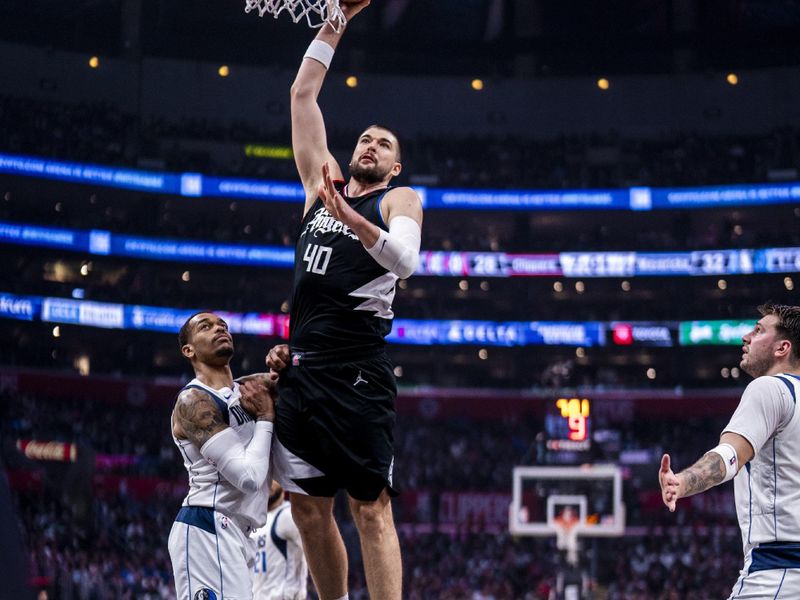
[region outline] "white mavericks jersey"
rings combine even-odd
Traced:
[[[292,518],[290,504],[284,502],[268,513],[266,525],[251,534],[251,539],[255,541],[257,548],[254,570],[253,593],[253,600],[307,600],[307,587],[308,569],[299,532]]]
[[[172,436],[180,451],[189,475],[189,491],[183,502],[183,507],[209,507],[230,518],[243,530],[253,530],[263,525],[266,519],[266,498],[268,497],[271,477],[267,476],[261,489],[253,493],[242,492],[222,477],[215,467],[204,458],[191,441],[178,439]],[[243,445],[248,446],[254,433],[255,422],[240,404],[239,384],[234,382],[233,389],[225,387],[217,390],[206,385],[195,378],[182,389],[197,388],[207,391],[217,403],[225,419],[238,435]]]
[[[739,405],[724,431],[734,432],[746,438],[755,452],[753,459],[739,471],[734,481],[736,507],[746,559],[755,547],[752,569],[758,567],[759,556],[769,553],[770,544],[784,544],[788,542],[800,543],[800,413],[797,409],[797,401],[800,396],[800,377],[792,374],[759,377],[749,384],[743,394]],[[765,568],[800,568],[800,544],[798,544],[797,565],[761,564]]]

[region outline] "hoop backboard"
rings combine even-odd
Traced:
[[[555,466],[515,467],[513,471],[513,491],[509,517],[509,529],[512,534],[545,537],[556,535],[558,527],[556,520],[562,517],[566,511],[576,515],[575,534],[581,537],[616,537],[625,534],[625,508],[622,499],[622,473],[620,468],[614,465],[586,465],[577,467],[567,466]]]

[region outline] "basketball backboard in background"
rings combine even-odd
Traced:
[[[585,465],[581,466],[519,466],[514,468],[512,498],[509,516],[509,529],[512,534],[544,537],[555,536],[565,521],[575,521],[568,523],[578,537],[615,537],[623,535],[625,530],[625,508],[622,498],[622,473],[620,468],[614,465]]]

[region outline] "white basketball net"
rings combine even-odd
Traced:
[[[245,12],[249,13],[255,9],[262,18],[267,13],[276,18],[285,10],[296,24],[305,17],[310,28],[318,28],[329,22],[337,33],[346,25],[346,19],[339,5],[339,0],[246,0]]]

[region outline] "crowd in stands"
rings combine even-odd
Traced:
[[[407,176],[449,187],[530,188],[598,188],[643,185],[663,186],[704,185],[715,183],[763,182],[774,177],[796,176],[800,155],[800,133],[789,126],[759,135],[702,135],[692,132],[664,135],[657,139],[626,139],[616,132],[566,136],[550,140],[536,140],[521,136],[431,137],[403,140]],[[168,170],[200,170],[211,173],[295,180],[293,161],[247,158],[243,152],[235,159],[217,165],[207,151],[176,151],[182,140],[236,144],[257,143],[290,146],[289,130],[270,131],[240,120],[230,123],[187,118],[172,123],[159,116],[127,114],[107,104],[71,104],[0,96],[0,127],[6,132],[0,150],[66,159],[135,166],[141,157]],[[359,131],[330,129],[329,145],[349,154]]]
[[[165,539],[180,501],[181,485],[172,486],[173,493],[142,501],[123,485],[113,493],[97,489],[93,495],[58,488],[58,476],[39,490],[17,489],[15,495],[29,553],[32,580],[52,598],[74,599],[113,598],[172,598],[171,572]],[[654,494],[656,464],[649,464],[646,477],[632,475],[624,481],[630,534],[621,540],[583,540],[582,567],[598,596],[622,600],[722,597],[729,592],[741,562],[740,536],[729,506],[708,505],[704,511],[685,503],[674,516],[665,510],[636,506],[644,494]],[[406,597],[412,599],[548,599],[561,563],[552,539],[514,538],[504,532],[484,531],[479,523],[454,530],[415,530],[413,515],[407,515],[397,511],[404,557]],[[0,434],[6,466],[17,471],[42,468],[13,454],[15,438],[73,441],[100,454],[137,455],[142,460],[111,470],[120,475],[155,475],[180,484],[186,479],[168,433],[169,406],[136,407],[117,402],[71,401],[3,392]],[[398,420],[396,478],[405,491],[479,490],[508,492],[511,466],[545,460],[535,441],[542,427],[541,420],[530,416],[498,422],[464,418],[441,420],[404,416]],[[688,464],[714,439],[722,423],[722,417],[684,420],[679,428],[670,420],[645,428],[616,424],[621,433],[618,450],[654,449],[653,456],[672,449],[675,465]],[[356,557],[351,564],[351,599],[367,599],[354,528],[343,510],[345,541]],[[611,458],[598,448],[594,460]]]
[[[172,406],[165,404],[135,406],[118,397],[105,402],[58,398],[2,392],[0,396],[0,434],[6,443],[4,447],[5,463],[19,468],[31,465],[18,454],[13,442],[19,439],[42,439],[72,443],[95,453],[97,457],[128,456],[131,461],[114,463],[97,458],[96,468],[124,475],[156,476],[167,479],[180,479],[184,472],[171,438],[169,424]],[[546,464],[548,460],[542,444],[543,418],[530,415],[481,421],[466,417],[435,419],[405,414],[398,419],[395,437],[396,479],[401,489],[443,492],[450,490],[492,491],[505,489],[509,484],[513,466],[520,464]],[[620,437],[611,444],[597,443],[590,454],[581,458],[593,462],[616,462],[621,452],[649,449],[660,458],[660,452],[672,452],[675,465],[689,465],[700,451],[719,434],[724,423],[720,418],[684,419],[678,432],[670,420],[650,423],[648,427],[635,430],[626,423],[602,419],[595,422],[595,428],[620,430]],[[637,488],[650,489],[655,481],[631,479]],[[637,512],[632,509],[636,525]]]
[[[17,508],[25,531],[32,585],[37,591],[45,590],[51,600],[101,600],[106,598],[159,600],[175,598],[166,539],[176,510],[158,502],[141,503],[122,496],[107,500],[92,498],[83,511],[78,511],[74,504],[62,500],[54,493],[17,495]]]
[[[800,158],[800,132],[787,128],[757,136],[701,136],[685,132],[655,140],[627,140],[611,134],[534,141],[521,138],[428,139],[404,140],[408,174],[447,187],[569,188],[764,182],[778,171],[796,169]],[[38,491],[14,490],[35,584],[56,599],[142,598],[152,600],[174,597],[165,540],[181,498],[138,500],[123,488],[112,494],[92,494],[76,500],[54,484]],[[239,144],[255,142],[288,144],[288,131],[264,131],[248,123],[227,124],[187,120],[177,123],[122,113],[112,106],[61,104],[0,96],[0,151],[114,165],[140,166],[144,156],[157,168],[295,180],[293,162],[242,158],[216,165],[206,152],[172,152],[183,140]],[[586,544],[584,568],[593,572],[591,586],[601,596],[621,600],[727,597],[741,562],[740,539],[730,510],[655,512],[641,500],[652,495],[657,464],[632,469],[624,487],[630,525],[649,531],[621,539]],[[427,216],[424,249],[529,252],[624,250],[672,250],[800,245],[800,209],[778,207],[770,227],[749,225],[756,211],[675,213],[643,226],[637,216],[617,215],[599,225],[587,216],[566,224],[553,215],[498,214],[489,223],[480,216],[454,213]],[[291,247],[299,221],[299,206],[220,201],[188,205],[178,200],[111,190],[94,190],[19,179],[0,191],[0,219],[143,235]],[[522,295],[510,280],[490,280],[487,288],[456,289],[458,281],[417,277],[398,293],[397,315],[408,318],[468,318],[566,320],[736,318],[749,313],[776,281],[749,278],[749,292],[710,301],[699,280],[659,281],[658,294],[622,301],[614,294],[563,303],[540,301],[554,293],[551,280],[529,285]],[[192,270],[191,286],[178,276],[189,266],[95,258],[91,273],[71,278],[58,273],[47,251],[7,248],[0,257],[15,267],[0,274],[1,292],[69,297],[77,286],[88,300],[194,307],[199,303],[243,311],[286,312],[290,270],[265,275],[248,269],[208,268],[204,276]],[[3,464],[18,471],[38,468],[18,453],[14,441],[25,438],[70,441],[95,454],[97,472],[185,482],[185,474],[169,434],[170,405],[140,407],[4,393],[0,395],[0,450]],[[549,600],[558,559],[551,540],[519,539],[479,530],[420,532],[412,527],[400,528],[408,599]],[[401,489],[438,494],[452,490],[507,491],[513,465],[546,463],[541,418],[523,417],[498,422],[402,416],[396,430],[397,482]],[[687,465],[714,441],[723,422],[706,418],[648,423],[646,428],[624,423],[602,424],[620,430],[617,446],[595,445],[589,460],[616,461],[621,451],[672,451],[674,465]],[[176,374],[175,341],[152,343],[155,334],[132,334],[103,345],[101,332],[90,331],[83,341],[103,350],[92,365],[99,372],[121,369]],[[458,347],[443,358],[434,346],[418,381],[440,384],[518,384],[506,371],[463,366],[476,363],[476,348]],[[527,385],[573,386],[588,383],[615,385],[627,382],[623,366],[586,368],[568,350],[548,352],[549,365]],[[2,321],[12,345],[0,351],[0,363],[53,364],[59,343],[49,336],[29,345],[21,340],[35,335],[13,321]],[[259,370],[268,339],[237,339],[237,369]],[[351,599],[367,598],[359,561],[351,567]],[[357,132],[330,132],[333,146],[349,149]],[[517,356],[507,361],[530,375],[535,360]],[[343,527],[348,548],[359,554],[351,522]],[[416,526],[418,517],[397,509],[398,518]],[[671,383],[680,385],[689,374],[677,373]],[[659,296],[681,302],[656,302]],[[679,359],[668,360],[680,372]],[[404,349],[392,350],[402,361]]]
[[[135,599],[157,600],[174,598],[171,566],[166,548],[166,540],[176,508],[164,502],[138,502],[122,495],[111,499],[92,499],[85,514],[79,514],[71,505],[49,494],[17,494],[19,515],[26,534],[31,579],[36,590],[46,590],[50,599],[68,600]],[[707,524],[654,531],[645,536],[633,536],[611,540],[582,540],[582,568],[586,586],[600,598],[627,600],[716,599],[729,594],[742,560],[738,530],[728,524],[723,525],[710,518]],[[416,533],[400,530],[404,564],[404,597],[414,600],[549,600],[557,584],[557,574],[565,565],[551,538],[514,538],[505,533]],[[351,557],[350,596],[353,600],[368,600],[357,541],[352,523],[345,522],[343,532]],[[317,598],[309,584],[310,598]]]
[[[134,133],[135,117],[111,105],[102,103],[80,104],[61,103],[2,95],[0,99],[0,128],[3,132],[1,151],[96,163],[123,164],[131,160],[129,145]]]
[[[770,206],[772,218],[768,220],[761,207],[743,207],[700,211],[690,210],[648,212],[644,214],[626,211],[602,212],[513,212],[493,211],[491,220],[470,211],[428,210],[423,235],[422,250],[545,253],[571,251],[663,251],[800,246],[800,209],[791,205]],[[269,203],[248,201],[204,199],[202,203],[192,200],[119,190],[96,188],[5,176],[0,183],[0,220],[85,230],[100,229],[120,234],[233,244],[293,247],[302,212],[299,203]]]
[[[653,534],[638,538],[622,538],[606,549],[613,565],[607,591],[609,600],[709,600],[729,597],[742,564],[741,541],[738,528],[714,523],[712,517],[710,526],[689,527],[673,529],[669,533]]]

